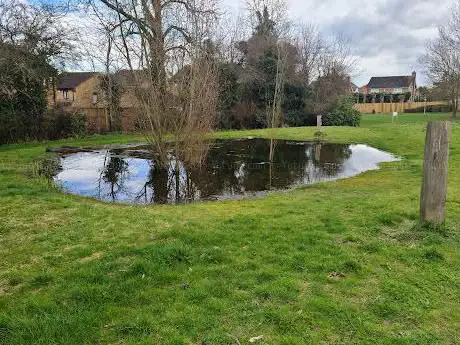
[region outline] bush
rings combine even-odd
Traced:
[[[47,106],[47,86],[44,82],[54,75],[55,71],[48,63],[46,57],[42,55],[29,52],[29,49],[18,43],[17,45],[2,41],[0,45],[0,136],[0,144],[11,143],[19,141],[40,139],[44,112]],[[18,32],[13,34],[19,37],[22,35]]]
[[[324,126],[349,126],[356,127],[360,125],[361,117],[361,113],[353,107],[353,103],[349,99],[343,98],[336,103],[331,111],[327,115],[323,116],[322,122]]]
[[[40,84],[33,84],[31,81],[31,86],[37,86],[38,89],[30,91],[27,87],[18,88],[30,97],[24,97],[18,92],[10,96],[0,92],[0,144],[9,143],[25,140],[30,140],[39,139],[40,135],[40,129],[43,118],[43,113],[46,108],[46,97]]]
[[[41,138],[46,139],[54,140],[62,138],[75,137],[83,137],[86,133],[86,122],[85,115],[78,113],[76,114],[67,112],[61,108],[54,108],[52,109],[48,109],[45,114],[43,120]]]
[[[290,127],[315,126],[316,126],[317,122],[317,115],[315,114],[309,114],[302,110],[291,110],[293,111],[286,112],[284,116],[285,124]]]
[[[70,135],[73,137],[84,137],[86,134],[86,117],[84,113],[77,113],[70,116],[71,121],[70,122]]]
[[[46,110],[44,115],[43,120],[41,131],[41,139],[46,139],[55,140],[61,138],[66,137],[66,133],[69,131],[70,125],[70,116],[67,115],[63,109],[53,109],[55,108]]]

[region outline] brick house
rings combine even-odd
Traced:
[[[75,108],[87,108],[95,106],[100,100],[100,86],[99,73],[93,72],[66,72],[59,75],[56,81],[55,89],[53,91],[49,99],[50,106],[59,105]]]
[[[413,75],[405,76],[372,77],[367,85],[359,88],[358,92],[374,103],[377,99],[383,102],[387,99],[390,101],[399,101],[403,100],[414,101],[417,94],[416,72],[415,71],[411,74]]]
[[[111,122],[109,119],[113,118],[110,114],[109,106],[102,87],[103,78],[104,74],[97,72],[64,72],[57,77],[53,89],[49,90],[48,95],[48,103],[49,107],[63,107],[68,113],[84,113],[86,116],[87,131],[91,133],[96,132],[103,132],[111,129]],[[120,85],[120,93],[118,107],[121,118],[121,129],[128,132],[135,131],[137,124],[137,109],[139,106],[135,93],[135,86],[138,81],[146,77],[139,71],[121,70],[111,75],[114,81]]]

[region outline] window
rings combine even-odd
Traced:
[[[92,104],[96,104],[98,101],[98,95],[97,93],[93,93],[92,96]]]
[[[64,90],[63,93],[63,98],[66,100],[70,99],[69,98],[68,90]]]

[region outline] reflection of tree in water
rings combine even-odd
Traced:
[[[315,144],[300,142],[274,141],[273,146],[269,140],[257,140],[228,143],[237,154],[238,159],[231,162],[238,167],[239,172],[244,178],[238,181],[245,191],[259,191],[269,189],[283,189],[307,181],[317,180],[323,177],[328,177],[336,175],[341,171],[343,163],[352,155],[348,145],[326,144]],[[271,147],[275,149],[272,152]]]
[[[330,177],[335,176],[342,171],[343,166],[344,162],[350,158],[352,154],[352,152],[349,145],[334,144],[322,143],[316,143],[314,147],[313,164],[318,168],[321,175],[319,176]]]
[[[136,200],[141,200],[146,203],[161,203],[191,201],[199,199],[200,192],[197,186],[193,181],[191,177],[191,171],[193,167],[186,169],[184,163],[171,158],[170,163],[168,167],[161,167],[153,162],[149,163],[151,167],[149,173],[148,178],[141,191],[136,196]]]
[[[108,151],[104,161],[104,166],[101,175],[102,180],[109,185],[110,192],[109,193],[112,200],[115,201],[117,200],[117,195],[123,190],[123,186],[128,174],[128,164],[123,158],[116,156],[112,156],[110,152]],[[99,183],[99,190],[101,194],[101,186]]]
[[[168,169],[159,167],[151,161],[151,167],[148,179],[143,187],[141,192],[137,194],[136,198],[139,200],[143,199],[147,203],[160,203],[160,204],[168,202],[169,188],[170,185],[169,180],[170,180],[169,176]]]
[[[351,151],[348,145],[276,141],[256,139],[250,140],[217,141],[214,147],[210,150],[205,163],[199,166],[176,159],[170,154],[168,166],[164,167],[157,165],[151,157],[145,157],[149,167],[149,173],[140,190],[136,191],[123,191],[123,184],[128,175],[128,162],[117,156],[109,157],[102,174],[103,181],[110,184],[110,193],[112,200],[116,200],[117,193],[131,193],[138,202],[151,203],[185,202],[201,199],[203,200],[268,190],[288,188],[300,183],[311,182],[326,177],[332,177],[341,172],[343,164],[351,155]]]

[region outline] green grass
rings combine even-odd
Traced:
[[[89,145],[141,141],[141,136],[99,136],[78,140],[0,146],[0,344],[249,344],[249,338],[263,335],[257,344],[460,344],[460,174],[460,140],[458,124],[453,125],[446,227],[431,230],[418,227],[418,211],[425,123],[423,115],[401,115],[397,124],[392,124],[390,116],[364,116],[361,128],[325,128],[326,140],[335,142],[366,143],[404,157],[402,161],[382,165],[381,171],[371,171],[351,179],[300,188],[291,192],[275,193],[263,198],[176,206],[135,206],[112,205],[62,193],[32,174],[34,162],[49,145]],[[287,139],[312,139],[316,128],[278,129],[273,135]],[[263,131],[217,132],[218,137],[258,136],[265,137],[274,133]],[[435,114],[430,119],[445,119],[447,114]]]

